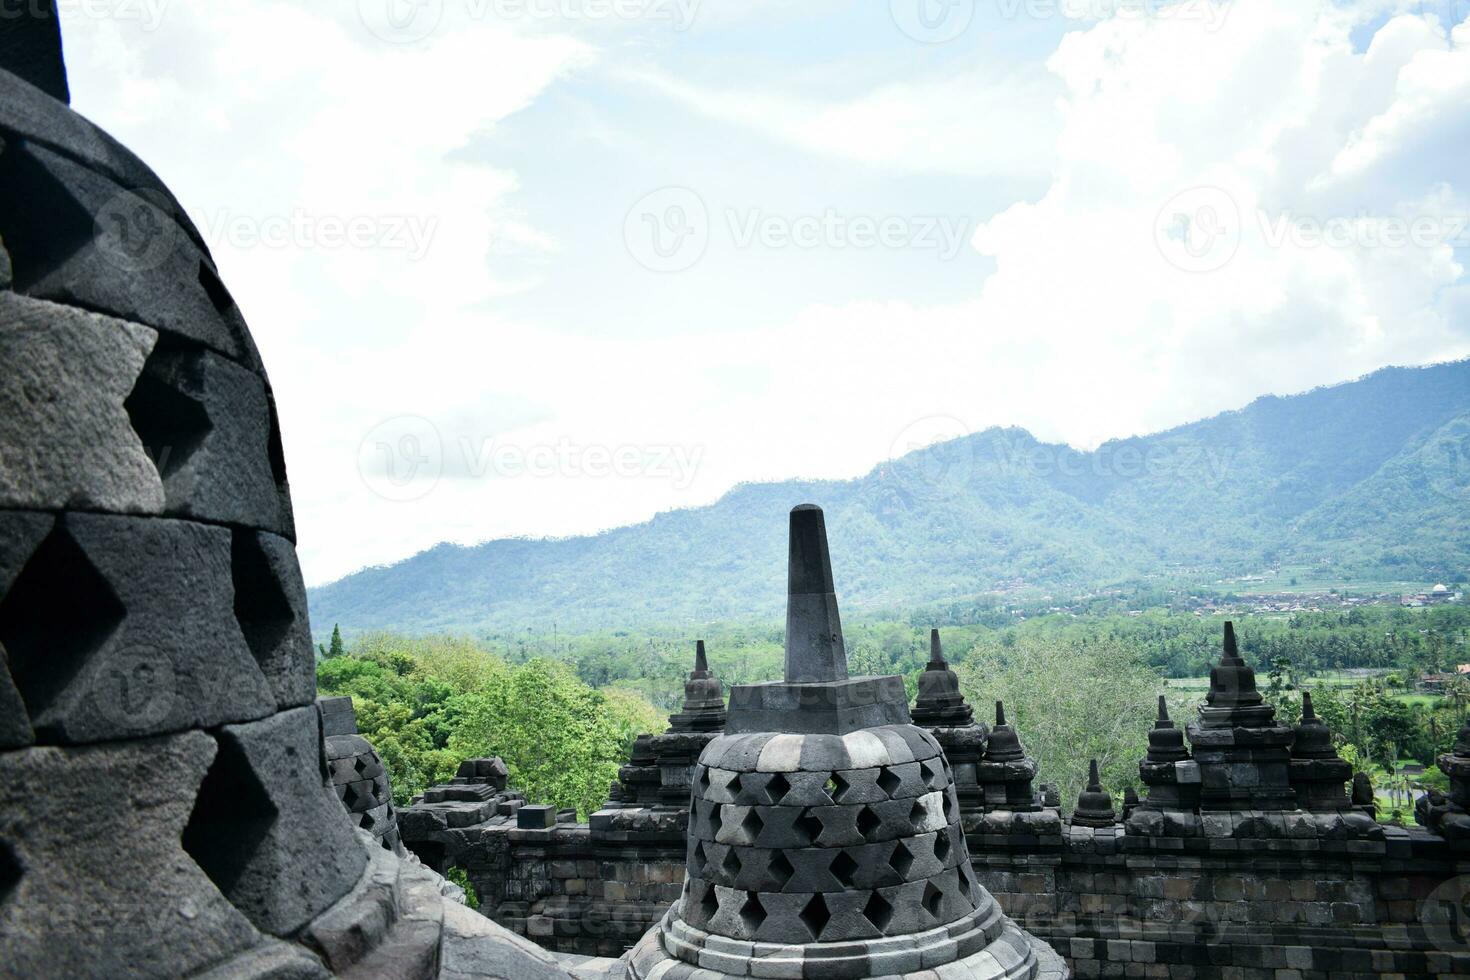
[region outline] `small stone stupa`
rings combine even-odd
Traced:
[[[1166,698],[1161,694],[1158,699],[1158,715],[1154,726],[1147,736],[1149,745],[1146,757],[1139,763],[1140,779],[1148,788],[1148,796],[1140,808],[1151,811],[1194,811],[1198,805],[1199,768],[1191,763],[1184,732],[1169,717]]]
[[[1315,714],[1310,692],[1303,692],[1303,715],[1296,728],[1289,766],[1290,782],[1296,793],[1301,810],[1320,812],[1346,811],[1353,808],[1346,786],[1352,778],[1352,766],[1339,756],[1333,744],[1330,730]]]
[[[706,655],[705,640],[696,640],[696,653],[694,669],[685,683],[685,699],[681,711],[670,717],[670,732],[717,732],[723,730],[726,722],[726,711],[722,684],[709,668]]]
[[[984,793],[977,779],[977,767],[985,753],[989,731],[985,724],[975,720],[973,711],[960,692],[958,679],[945,660],[938,629],[931,629],[931,656],[925,670],[918,675],[917,695],[912,712],[913,723],[927,729],[939,743],[950,765],[962,813],[974,818],[984,810]]]
[[[1200,801],[1201,810],[1245,810],[1268,811],[1296,810],[1297,797],[1290,784],[1288,767],[1294,735],[1292,727],[1276,722],[1274,708],[1265,702],[1258,691],[1254,671],[1241,658],[1232,622],[1224,623],[1223,653],[1219,664],[1212,668],[1206,703],[1199,708],[1199,722],[1188,726],[1188,735],[1201,776]]]
[[[627,956],[628,980],[743,977],[904,978],[1063,978],[1068,972],[1057,954],[1011,922],[975,877],[962,828],[950,769],[934,736],[912,725],[900,677],[849,677],[821,509],[805,504],[791,513],[785,680],[733,688],[726,732],[709,743],[695,766],[684,895]]]

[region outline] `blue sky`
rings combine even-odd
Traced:
[[[208,5],[169,0],[98,0],[63,6],[74,105],[132,146],[171,184],[202,228],[254,331],[278,394],[307,580],[317,583],[445,541],[584,533],[711,501],[740,480],[852,476],[922,443],[1004,424],[1084,448],[1377,369],[1470,355],[1465,149],[1470,146],[1470,3],[1087,0],[803,0],[268,0]]]

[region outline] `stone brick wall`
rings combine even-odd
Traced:
[[[1450,908],[1439,909],[1436,898],[1458,899],[1460,876],[1470,874],[1470,860],[1454,855],[1448,842],[1422,829],[1384,828],[1382,840],[1322,837],[1332,826],[1312,836],[1249,838],[1262,815],[1237,814],[1229,836],[1153,837],[1126,834],[1122,828],[1069,827],[1053,808],[1030,814],[993,813],[970,822],[967,838],[978,878],[1014,920],[1065,955],[1078,977],[1229,978],[1233,980],[1312,980],[1318,978],[1470,977],[1470,948]],[[610,955],[629,947],[680,894],[685,858],[683,812],[632,809],[599,812],[590,824],[562,824],[547,830],[518,830],[510,821],[454,832],[468,835],[456,858],[481,896],[481,911],[512,930],[556,951]],[[1436,926],[1438,911],[1450,920]]]

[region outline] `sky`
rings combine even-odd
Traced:
[[[314,585],[445,542],[583,534],[714,501],[739,481],[848,477],[934,441],[1003,424],[1084,449],[1376,370],[1470,356],[1470,1],[984,0],[310,0],[60,0],[74,106],[130,146],[171,186],[202,231],[256,338],[278,399],[306,581]]]

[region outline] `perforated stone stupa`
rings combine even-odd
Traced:
[[[1060,978],[1068,974],[1056,954],[1007,919],[971,867],[950,767],[933,735],[911,724],[903,685],[898,677],[849,677],[821,509],[804,504],[791,512],[785,681],[735,687],[725,733],[706,746],[694,770],[685,882],[682,897],[629,955],[628,980],[763,976],[769,977]]]

